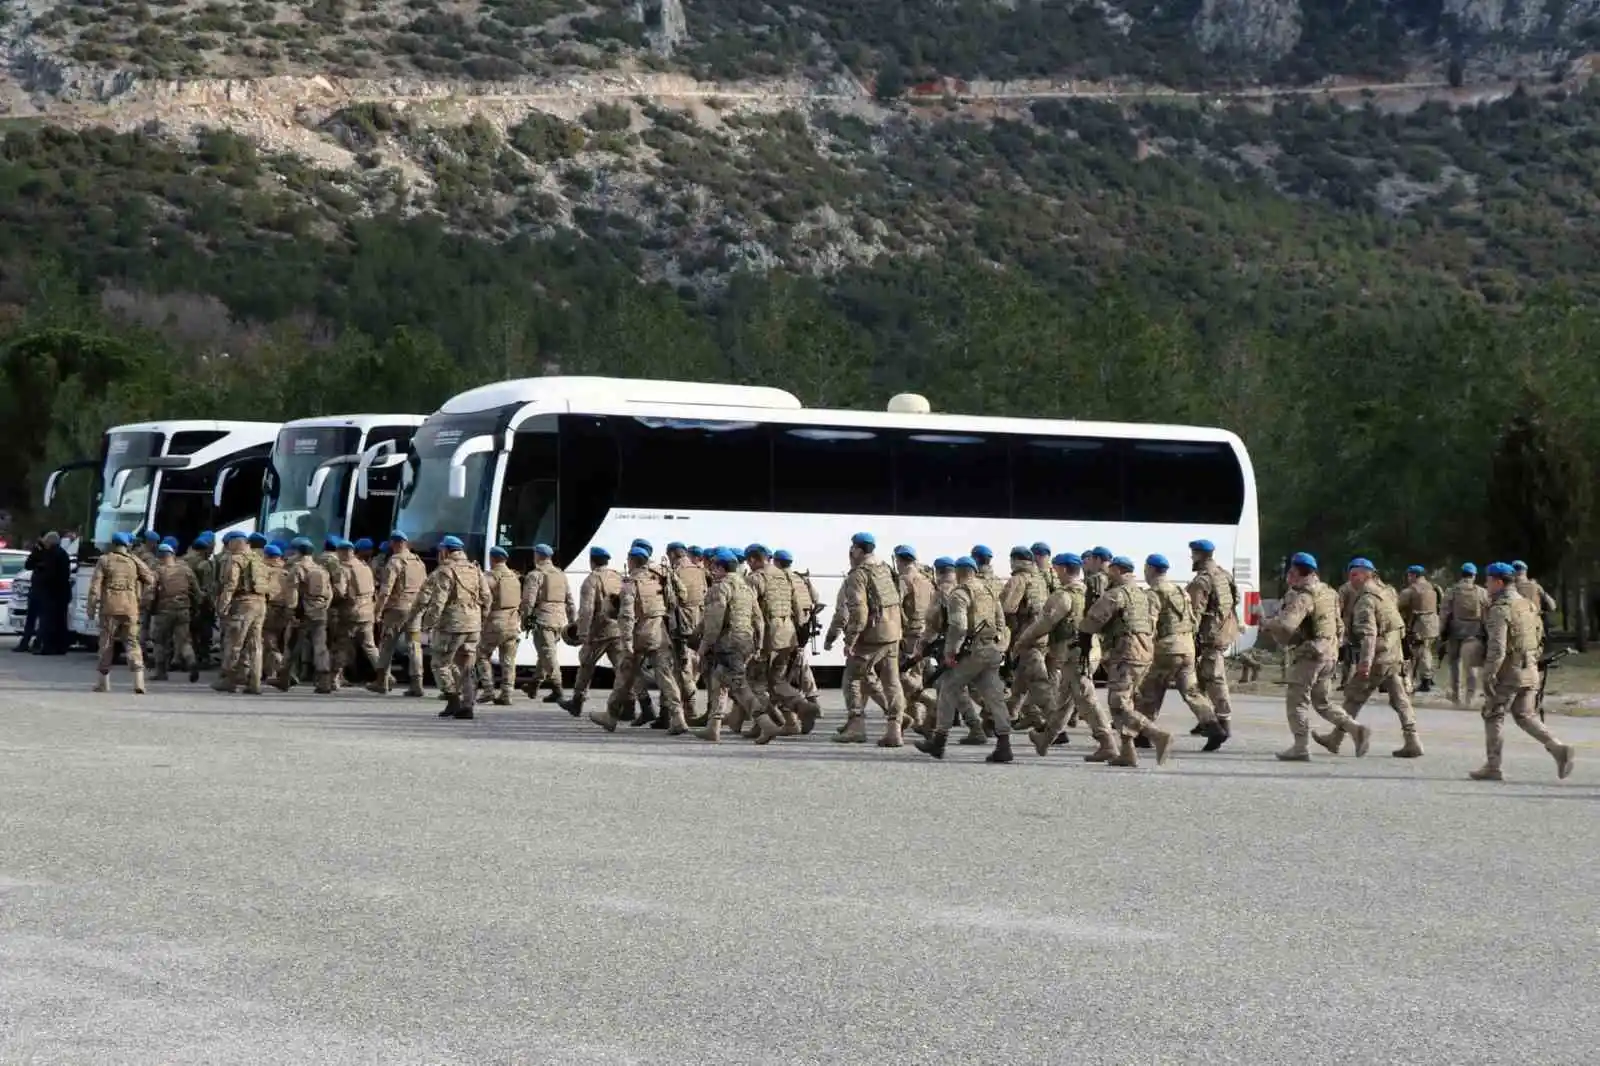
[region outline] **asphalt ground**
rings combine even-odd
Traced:
[[[0,1061],[7,1064],[860,1063],[1588,1063],[1600,1048],[1600,719],[1554,719],[1558,733],[1581,748],[1574,776],[1558,784],[1551,759],[1516,729],[1508,731],[1507,784],[1466,781],[1481,758],[1481,721],[1468,712],[1424,711],[1425,759],[1392,760],[1399,729],[1385,706],[1362,715],[1378,732],[1372,755],[1278,764],[1288,734],[1277,702],[1242,699],[1231,744],[1209,756],[1187,735],[1169,767],[1122,770],[1082,764],[1086,737],[1042,760],[1026,748],[1011,767],[984,766],[981,750],[954,747],[942,764],[914,752],[830,744],[839,693],[817,733],[759,748],[738,740],[717,746],[625,727],[613,736],[530,699],[470,722],[437,721],[438,702],[350,693],[226,697],[179,680],[134,698],[123,669],[110,696],[91,695],[92,659],[0,655]],[[1172,696],[1165,717],[1185,731],[1193,720]]]

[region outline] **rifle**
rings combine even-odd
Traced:
[[[920,655],[912,655],[900,660],[900,671],[904,673],[918,663],[931,658],[937,661],[942,659],[942,655],[945,645],[945,638],[942,633],[925,645]]]
[[[927,655],[934,657],[937,664],[933,671],[923,677],[923,687],[933,687],[948,668],[943,662],[946,639],[942,634],[927,648]],[[955,657],[958,661],[967,654],[974,640],[979,633],[990,627],[989,622],[984,622],[968,633],[955,653]]]
[[[1537,663],[1540,680],[1536,695],[1536,709],[1542,723],[1545,717],[1543,703],[1550,670],[1556,668],[1559,660],[1569,655],[1576,654],[1577,649],[1571,646],[1540,658]]]
[[[1081,677],[1088,678],[1092,676],[1092,662],[1094,634],[1090,633],[1079,633],[1076,639],[1079,652],[1078,671]]]

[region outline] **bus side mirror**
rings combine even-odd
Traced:
[[[380,471],[390,469],[406,462],[405,454],[394,454],[394,442],[383,442],[363,455],[357,474],[357,497],[365,501],[370,495],[369,471],[376,470]]]
[[[213,508],[222,508],[224,490],[227,482],[236,471],[235,466],[229,465],[222,468],[218,473],[216,483],[213,490]]]
[[[66,471],[58,468],[49,475],[43,494],[43,505],[47,508],[51,506],[56,495],[60,482]]]
[[[317,468],[314,472],[307,489],[306,498],[306,506],[308,510],[316,508],[321,494],[330,473],[330,467],[324,465]]]
[[[115,475],[111,488],[111,495],[114,507],[120,506],[122,502],[126,485],[132,474],[132,468],[123,468]]]
[[[466,467],[453,464],[448,471],[448,495],[454,499],[465,499],[467,486]]]

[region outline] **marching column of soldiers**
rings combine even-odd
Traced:
[[[217,691],[259,694],[263,680],[285,692],[309,675],[318,694],[333,694],[361,659],[376,675],[367,690],[388,694],[393,656],[405,644],[409,697],[424,696],[423,631],[445,718],[471,719],[479,702],[511,705],[517,648],[524,633],[533,638],[538,664],[526,691],[581,717],[596,666],[607,661],[616,677],[606,703],[586,718],[610,733],[626,722],[720,743],[725,729],[761,744],[812,732],[822,711],[808,656],[826,606],[787,550],[669,545],[664,566],[647,540],[633,541],[620,575],[603,547],[589,550],[590,571],[575,598],[550,546],[535,545],[533,570],[517,575],[503,547],[491,547],[488,571],[468,558],[461,538],[444,536],[432,574],[397,530],[378,551],[369,540],[269,542],[260,534],[199,537],[181,559],[173,539],[119,533],[95,567],[87,609],[100,628],[99,692],[108,692],[116,648],[124,645],[136,695],[146,692],[145,660],[164,681],[173,662],[194,681],[210,663],[212,622],[221,620]],[[925,567],[910,544],[892,549],[893,564],[880,560],[872,534],[857,533],[823,648],[843,643],[845,721],[831,739],[844,744],[867,742],[869,703],[884,715],[878,747],[899,748],[912,731],[917,751],[941,760],[958,716],[967,728],[960,744],[990,748],[986,763],[1013,762],[1012,735],[1022,729],[1039,757],[1068,743],[1067,729],[1086,722],[1096,745],[1083,761],[1137,768],[1141,748],[1165,766],[1176,741],[1158,722],[1168,689],[1177,689],[1210,753],[1233,736],[1225,654],[1239,634],[1237,587],[1204,538],[1190,542],[1193,576],[1183,588],[1170,578],[1169,559],[1154,553],[1139,564],[1104,547],[1054,554],[1044,542],[1011,549],[1009,578],[998,577],[986,545]],[[1473,564],[1462,565],[1458,582],[1442,592],[1414,565],[1399,592],[1385,583],[1369,559],[1353,559],[1339,590],[1321,581],[1317,560],[1303,551],[1291,557],[1281,609],[1261,626],[1285,651],[1290,746],[1276,755],[1285,762],[1311,761],[1310,742],[1337,756],[1349,738],[1356,758],[1368,754],[1375,727],[1357,720],[1369,698],[1382,694],[1398,719],[1404,760],[1424,756],[1410,695],[1434,685],[1434,641],[1442,639],[1450,701],[1471,703],[1481,688],[1486,760],[1472,779],[1501,780],[1505,715],[1547,749],[1565,779],[1576,753],[1547,730],[1536,708],[1546,615],[1556,605],[1519,562],[1490,564],[1482,587]],[[556,646],[563,640],[580,650],[571,698],[564,693]],[[1093,677],[1105,668],[1105,705],[1096,698]],[[1311,732],[1312,709],[1332,728]],[[703,683],[705,713],[692,701]]]

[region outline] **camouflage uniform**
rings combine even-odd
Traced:
[[[1048,641],[1047,633],[1038,633],[1026,643],[1013,636],[1009,649],[1012,666],[1012,698],[1022,718],[1040,725],[1053,709],[1055,698],[1045,657]],[[999,599],[1009,633],[1016,635],[1027,629],[1043,612],[1049,593],[1048,585],[1032,560],[1015,557],[1011,560],[1012,576],[1003,586]]]
[[[1289,589],[1278,615],[1263,624],[1284,648],[1289,662],[1286,710],[1293,741],[1291,748],[1277,754],[1284,761],[1308,761],[1310,735],[1307,708],[1314,708],[1318,714],[1357,738],[1357,755],[1365,755],[1371,732],[1331,703],[1331,690],[1340,644],[1339,595],[1313,574],[1300,586]]]
[[[700,660],[717,676],[718,686],[727,693],[737,711],[757,725],[756,743],[765,745],[781,733],[781,721],[759,697],[747,678],[748,668],[757,655],[756,643],[763,621],[756,591],[743,577],[731,572],[711,580],[706,596],[701,624]],[[712,743],[720,740],[723,712],[720,703],[708,706],[708,724],[695,735]],[[773,569],[772,573],[780,577],[781,573]]]
[[[1225,656],[1228,648],[1237,640],[1239,632],[1237,612],[1239,596],[1232,574],[1208,557],[1196,569],[1187,589],[1196,622],[1195,641],[1197,680],[1213,707],[1217,719],[1226,726],[1232,714]]]
[[[123,642],[136,693],[144,693],[143,655],[139,639],[140,606],[153,586],[154,576],[149,568],[123,544],[116,544],[97,560],[88,592],[86,608],[89,621],[98,622],[99,640],[98,670],[100,677],[95,688],[99,692],[110,692],[109,679],[117,642]]]
[[[1152,582],[1146,592],[1151,604],[1154,639],[1152,663],[1138,690],[1137,701],[1141,714],[1153,722],[1158,718],[1168,687],[1175,687],[1200,724],[1215,741],[1208,749],[1213,751],[1225,737],[1220,734],[1214,708],[1199,687],[1196,677],[1195,629],[1192,602],[1186,592],[1162,574]]]
[[[1013,761],[1010,746],[1010,720],[1005,708],[1005,691],[998,672],[1005,656],[999,635],[1004,627],[1004,612],[990,585],[974,570],[964,579],[959,577],[944,599],[944,670],[938,678],[938,711],[933,739],[918,745],[920,751],[942,758],[946,739],[969,687],[993,721],[996,734],[996,748],[985,760],[994,764]]]
[[[899,675],[897,654],[903,629],[899,599],[890,567],[867,554],[846,576],[841,587],[838,619],[847,650],[843,681],[847,720],[845,731],[834,738],[847,742],[866,741],[865,704],[869,690],[865,678],[872,677],[881,690],[888,726],[883,742],[888,746],[898,745],[905,700]]]
[[[427,571],[422,559],[406,547],[391,554],[378,589],[375,608],[383,635],[376,666],[378,676],[368,689],[386,694],[392,686],[392,662],[397,646],[404,640],[408,653],[408,696],[422,696],[425,669],[420,636],[421,630],[418,614],[413,609],[427,581]]]
[[[580,587],[578,602],[577,634],[580,642],[579,663],[571,698],[564,706],[576,718],[581,712],[581,706],[591,685],[596,667],[602,658],[606,659],[615,675],[620,665],[620,636],[617,622],[623,580],[611,566],[603,565],[592,569]]]
[[[1110,716],[1095,698],[1092,676],[1098,661],[1092,636],[1079,630],[1086,611],[1086,587],[1079,578],[1057,583],[1059,588],[1047,598],[1043,612],[1019,634],[1018,641],[1029,642],[1044,636],[1048,642],[1048,661],[1060,681],[1054,702],[1042,728],[1030,731],[1030,738],[1041,756],[1045,754],[1072,714],[1087,718],[1091,724],[1091,732],[1098,744],[1097,750],[1084,758],[1090,762],[1105,762],[1116,756],[1118,748],[1112,737]]]
[[[1440,592],[1424,575],[1412,575],[1398,597],[1398,607],[1405,624],[1410,647],[1407,672],[1410,679],[1424,692],[1431,688],[1435,669],[1434,656],[1434,644],[1440,635]]]
[[[262,664],[261,639],[270,580],[262,557],[247,549],[227,552],[228,564],[219,590],[218,613],[224,620],[227,653],[231,657],[224,662],[221,674],[213,687],[220,691],[233,692],[242,682],[248,694],[259,694]],[[232,543],[243,545],[241,540]]]
[[[1472,576],[1463,576],[1446,594],[1442,609],[1441,625],[1446,638],[1446,656],[1449,678],[1449,697],[1452,703],[1463,706],[1461,685],[1465,684],[1465,705],[1473,703],[1482,670],[1485,650],[1485,622],[1489,606],[1488,593]]]
[[[492,698],[497,705],[510,705],[515,684],[517,658],[521,635],[520,615],[522,587],[520,574],[508,566],[503,557],[496,557],[487,576],[488,590],[483,611],[481,653],[478,660],[479,702]],[[491,656],[497,654],[501,673],[499,690],[495,692],[490,665]]]
[[[604,711],[590,712],[589,719],[609,732],[615,730],[625,702],[633,700],[634,684],[643,668],[651,667],[660,689],[662,712],[669,717],[669,733],[680,734],[688,730],[683,718],[677,668],[674,662],[667,625],[669,576],[665,570],[635,555],[628,574],[622,583],[618,616],[619,638],[622,662]]]
[[[1353,606],[1350,636],[1356,659],[1350,680],[1346,683],[1343,707],[1351,719],[1356,719],[1363,705],[1376,691],[1385,693],[1401,724],[1404,740],[1403,747],[1393,753],[1396,757],[1413,758],[1423,754],[1417,735],[1415,716],[1403,677],[1404,657],[1401,638],[1406,626],[1400,615],[1395,590],[1373,579],[1359,589]],[[1338,753],[1344,730],[1337,727],[1328,734],[1315,734],[1314,739],[1331,752]]]
[[[430,630],[430,649],[435,678],[448,703],[440,717],[472,718],[470,688],[483,625],[483,607],[489,596],[487,574],[456,550],[434,570],[412,610],[419,611],[423,627]]]
[[[154,618],[151,630],[155,661],[154,680],[167,680],[169,662],[175,657],[182,669],[191,673],[191,682],[197,679],[196,666],[191,633],[192,614],[200,601],[200,590],[193,570],[168,552],[158,554],[159,559],[155,573]]]
[[[1565,779],[1571,771],[1576,751],[1556,738],[1537,716],[1535,694],[1538,684],[1538,661],[1542,624],[1536,603],[1525,598],[1511,584],[1494,594],[1486,622],[1487,645],[1484,672],[1486,701],[1482,712],[1485,724],[1486,763],[1469,776],[1479,780],[1501,780],[1502,772],[1504,719],[1508,710],[1519,727],[1548,751],[1557,762],[1558,778]]]
[[[1136,585],[1131,573],[1111,576],[1109,588],[1086,613],[1080,627],[1081,632],[1100,633],[1105,650],[1107,677],[1107,701],[1113,722],[1121,735],[1118,755],[1106,761],[1109,766],[1137,766],[1133,737],[1147,735],[1155,747],[1159,764],[1165,764],[1171,736],[1156,728],[1138,709],[1134,696],[1149,671],[1154,657],[1153,621],[1149,595]]]
[[[532,634],[537,654],[536,674],[526,689],[530,698],[537,696],[540,686],[548,686],[552,690],[546,702],[558,702],[563,699],[562,678],[558,656],[558,646],[563,631],[577,614],[566,574],[554,565],[550,557],[540,555],[533,569],[523,579],[522,606],[523,624]]]

